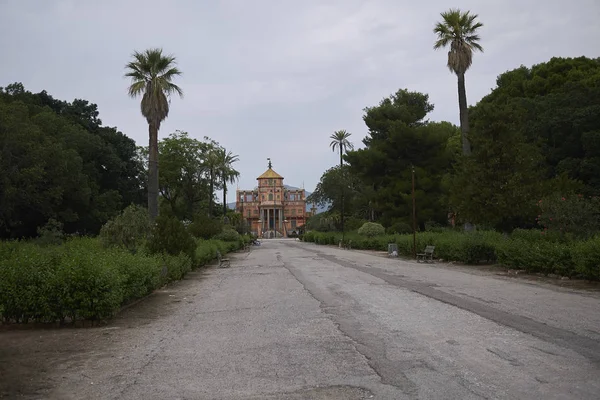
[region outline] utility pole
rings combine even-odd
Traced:
[[[413,214],[413,257],[416,258],[416,209],[415,188],[415,173],[414,164],[412,167],[412,192]]]

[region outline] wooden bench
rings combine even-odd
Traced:
[[[230,267],[230,259],[228,258],[223,258],[219,250],[216,254],[219,263],[219,267]]]
[[[417,253],[417,261],[418,263],[420,259],[421,260],[425,262],[429,261],[433,262],[433,256],[435,248],[435,246],[429,245],[427,245],[423,253]]]

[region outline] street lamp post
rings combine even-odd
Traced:
[[[244,199],[245,195],[243,192],[240,200],[241,206],[241,214],[242,232],[241,232],[243,236],[245,234],[245,230],[244,215]]]
[[[413,217],[413,257],[416,258],[416,209],[415,188],[415,173],[414,164],[412,167],[412,195]]]

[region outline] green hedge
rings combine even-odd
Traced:
[[[99,239],[87,238],[76,238],[68,241],[63,245],[42,247],[30,242],[0,242],[0,315],[5,322],[50,322],[81,319],[96,320],[112,316],[122,305],[147,294],[168,282],[180,279],[194,267],[205,265],[215,258],[217,249],[224,254],[240,247],[240,242],[223,242],[214,240],[198,241],[194,254],[195,266],[190,255],[150,254],[142,249],[134,253],[123,248],[103,246]]]
[[[578,242],[569,242],[557,235],[548,237],[546,232],[517,230],[508,237],[496,232],[483,231],[468,233],[454,231],[438,232],[421,232],[416,235],[417,251],[421,251],[428,245],[435,245],[435,257],[450,261],[456,261],[471,264],[482,262],[492,263],[497,262],[510,268],[521,269],[534,273],[552,274],[600,281],[600,237]],[[346,241],[352,240],[352,248],[359,249],[386,251],[389,243],[397,243],[399,255],[411,257],[413,253],[413,235],[384,235],[371,238],[367,238],[351,233],[344,236]],[[341,233],[326,233],[311,231],[302,236],[304,241],[324,245],[337,245],[342,237]]]

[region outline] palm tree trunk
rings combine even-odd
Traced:
[[[342,237],[342,241],[346,240],[345,239],[344,218],[344,191],[345,179],[343,179],[343,154],[342,150],[343,148],[341,142],[340,144],[340,172],[342,175],[342,182],[341,203],[341,221]]]
[[[462,138],[462,147],[463,155],[467,156],[471,155],[471,145],[469,139],[469,123],[467,102],[466,97],[465,78],[464,73],[460,73],[462,74],[458,74],[458,83],[459,105],[460,119]],[[464,222],[464,231],[472,231],[475,229],[474,225],[469,222]]]
[[[159,185],[158,166],[158,129],[155,123],[149,123],[149,149],[148,172],[148,208],[150,221],[154,222],[159,213],[158,204],[158,189]]]
[[[224,218],[226,216],[227,208],[226,196],[227,190],[226,182],[224,180],[223,185],[223,214]]]
[[[458,76],[458,90],[459,104],[460,122],[462,137],[462,147],[463,155],[471,155],[471,147],[469,139],[469,123],[467,101],[466,97],[465,78],[464,73],[460,73]]]

